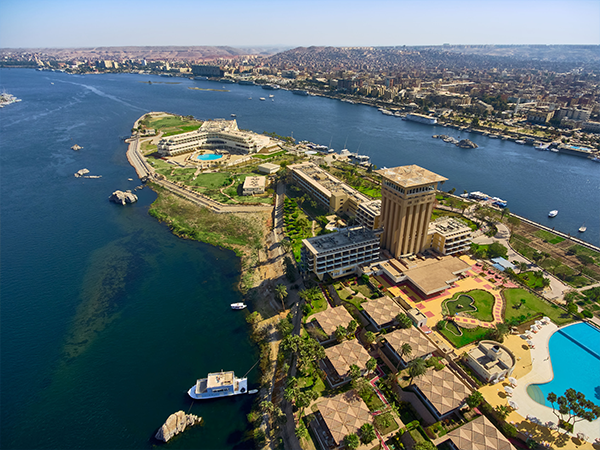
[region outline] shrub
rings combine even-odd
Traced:
[[[593,315],[590,311],[586,310],[584,310],[583,309],[582,314],[585,318],[592,318],[593,316]]]

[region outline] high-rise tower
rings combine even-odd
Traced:
[[[410,165],[387,169],[381,169],[376,172],[383,177],[382,184],[381,224],[384,230],[381,240],[381,247],[389,251],[396,257],[418,253],[427,248],[427,240],[428,228],[435,200],[435,194],[438,182],[444,182],[448,179],[416,165]]]

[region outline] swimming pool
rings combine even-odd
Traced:
[[[197,158],[198,160],[207,161],[216,160],[222,158],[222,155],[212,154],[204,154],[202,155],[198,155]]]
[[[588,400],[600,404],[600,348],[600,331],[592,326],[585,323],[580,323],[559,329],[551,337],[549,343],[549,349],[554,376],[552,381],[542,384],[532,384],[527,387],[527,392],[532,399],[541,404],[551,407],[551,403],[546,400],[547,395],[552,391],[558,396],[562,396],[567,389],[572,388],[584,394]]]

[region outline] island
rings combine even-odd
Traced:
[[[239,287],[246,300],[251,337],[260,349],[261,390],[248,417],[257,446],[282,439],[286,448],[374,445],[375,440],[391,446],[471,441],[480,430],[499,448],[512,448],[511,438],[527,442],[530,427],[550,438],[550,430],[560,427],[580,443],[599,438],[596,426],[600,409],[573,372],[568,385],[556,385],[555,391],[534,400],[526,389],[529,384],[544,384],[552,370],[546,343],[555,332],[568,333],[567,325],[590,327],[599,318],[594,305],[599,300],[600,248],[511,214],[506,204],[484,196],[464,197],[439,189],[448,179],[416,165],[380,169],[350,153],[329,153],[326,147],[273,134],[239,130],[236,120],[204,120],[152,111],[135,122],[126,155],[140,178],[159,194],[148,213],[168,224],[176,235],[230,249],[243,261]],[[548,402],[577,401],[578,417],[540,408],[546,397]],[[594,345],[576,332],[566,339],[584,347]],[[538,424],[526,416],[543,418]],[[344,420],[336,419],[343,410]]]

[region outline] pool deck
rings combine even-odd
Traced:
[[[550,421],[558,424],[558,419],[554,414],[552,408],[537,403],[530,397],[526,390],[529,384],[537,384],[549,382],[553,379],[553,373],[549,350],[549,340],[553,333],[557,331],[559,327],[552,323],[543,326],[539,332],[533,335],[531,340],[536,347],[529,350],[531,358],[530,364],[524,364],[524,359],[517,361],[517,366],[514,374],[517,378],[519,384],[514,389],[513,396],[508,398],[503,388],[510,384],[505,382],[487,386],[480,389],[485,398],[492,406],[507,405],[509,400],[514,400],[520,408],[510,414],[506,421],[514,423],[518,430],[528,433],[536,440],[550,442],[554,448],[572,448],[576,446],[580,448],[592,448],[590,443],[600,438],[600,418],[592,422],[583,421],[576,423],[573,435],[575,436],[581,431],[589,437],[589,443],[580,443],[576,437],[569,440],[559,439],[559,432],[551,430],[542,425],[537,425],[526,419],[528,415],[536,417],[543,423]],[[522,340],[522,344],[526,344],[526,340]],[[560,396],[565,393],[555,393]],[[525,373],[528,367],[532,368]]]

